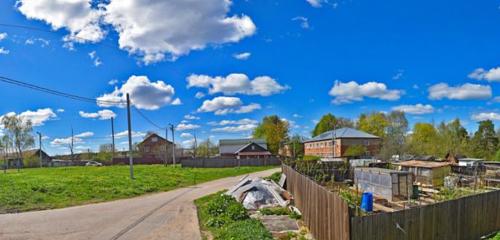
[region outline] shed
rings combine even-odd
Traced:
[[[375,168],[356,168],[354,171],[354,179],[357,187],[364,192],[371,192],[375,195],[386,199],[392,201],[399,199],[407,199],[411,193],[413,180],[411,175],[409,172],[392,170],[391,169]]]
[[[396,165],[399,165],[399,170],[411,172],[415,177],[415,181],[423,185],[429,185],[435,187],[442,186],[444,183],[444,178],[449,175],[451,171],[451,167],[449,162],[427,161],[413,160],[401,162]]]

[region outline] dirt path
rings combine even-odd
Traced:
[[[5,240],[46,239],[54,240],[65,239],[69,240],[88,239],[104,240],[127,239],[133,240],[148,239],[196,240],[201,239],[197,217],[196,208],[193,201],[198,198],[231,187],[243,176],[227,178],[205,183],[196,186],[140,197],[103,203],[51,210],[13,214],[0,215],[0,239]],[[274,169],[251,174],[251,176],[261,177],[270,175],[279,169]]]

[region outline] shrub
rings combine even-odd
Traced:
[[[287,208],[281,207],[273,207],[269,208],[264,208],[259,210],[262,215],[289,215],[291,211]]]
[[[273,174],[269,176],[264,178],[266,180],[273,181],[277,183],[278,183],[281,177],[282,172],[277,172],[273,173]]]
[[[321,160],[321,158],[317,156],[305,155],[302,160],[305,161],[307,161],[316,162]]]

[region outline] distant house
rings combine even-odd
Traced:
[[[137,146],[139,153],[142,158],[158,159],[159,160],[164,161],[172,158],[172,150],[173,142],[169,141],[155,133],[151,133],[141,142]]]
[[[268,158],[273,155],[268,151],[266,141],[262,139],[223,139],[219,141],[219,153],[221,157],[230,158],[242,159],[259,158]]]
[[[451,170],[451,163],[444,161],[441,162],[433,161],[409,160],[411,161],[407,161],[398,163],[394,163],[394,165],[399,166],[399,170],[411,172],[415,177],[415,181],[423,185],[429,185],[435,187],[442,186],[444,182],[444,178],[450,174]]]
[[[329,131],[321,134],[311,139],[304,141],[304,155],[316,156],[327,159],[346,157],[345,154],[348,148],[354,146],[362,146],[366,149],[365,156],[374,156],[380,152],[381,138],[365,132],[350,128],[341,128],[333,131]]]
[[[52,159],[45,151],[37,149],[31,149],[33,150],[29,150],[23,151],[22,156],[24,160],[22,162],[16,152],[5,156],[5,159],[7,163],[7,167],[10,168],[15,168],[19,166],[20,167],[30,167],[39,166],[40,155],[40,151],[41,151],[42,163],[43,166],[50,166]],[[26,160],[31,160],[29,161]]]

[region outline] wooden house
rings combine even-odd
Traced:
[[[436,187],[444,185],[444,178],[450,174],[451,170],[451,163],[444,161],[440,162],[434,161],[410,160],[410,161],[401,162],[394,165],[400,166],[398,170],[407,171],[413,174],[415,178],[415,182],[425,185]]]

